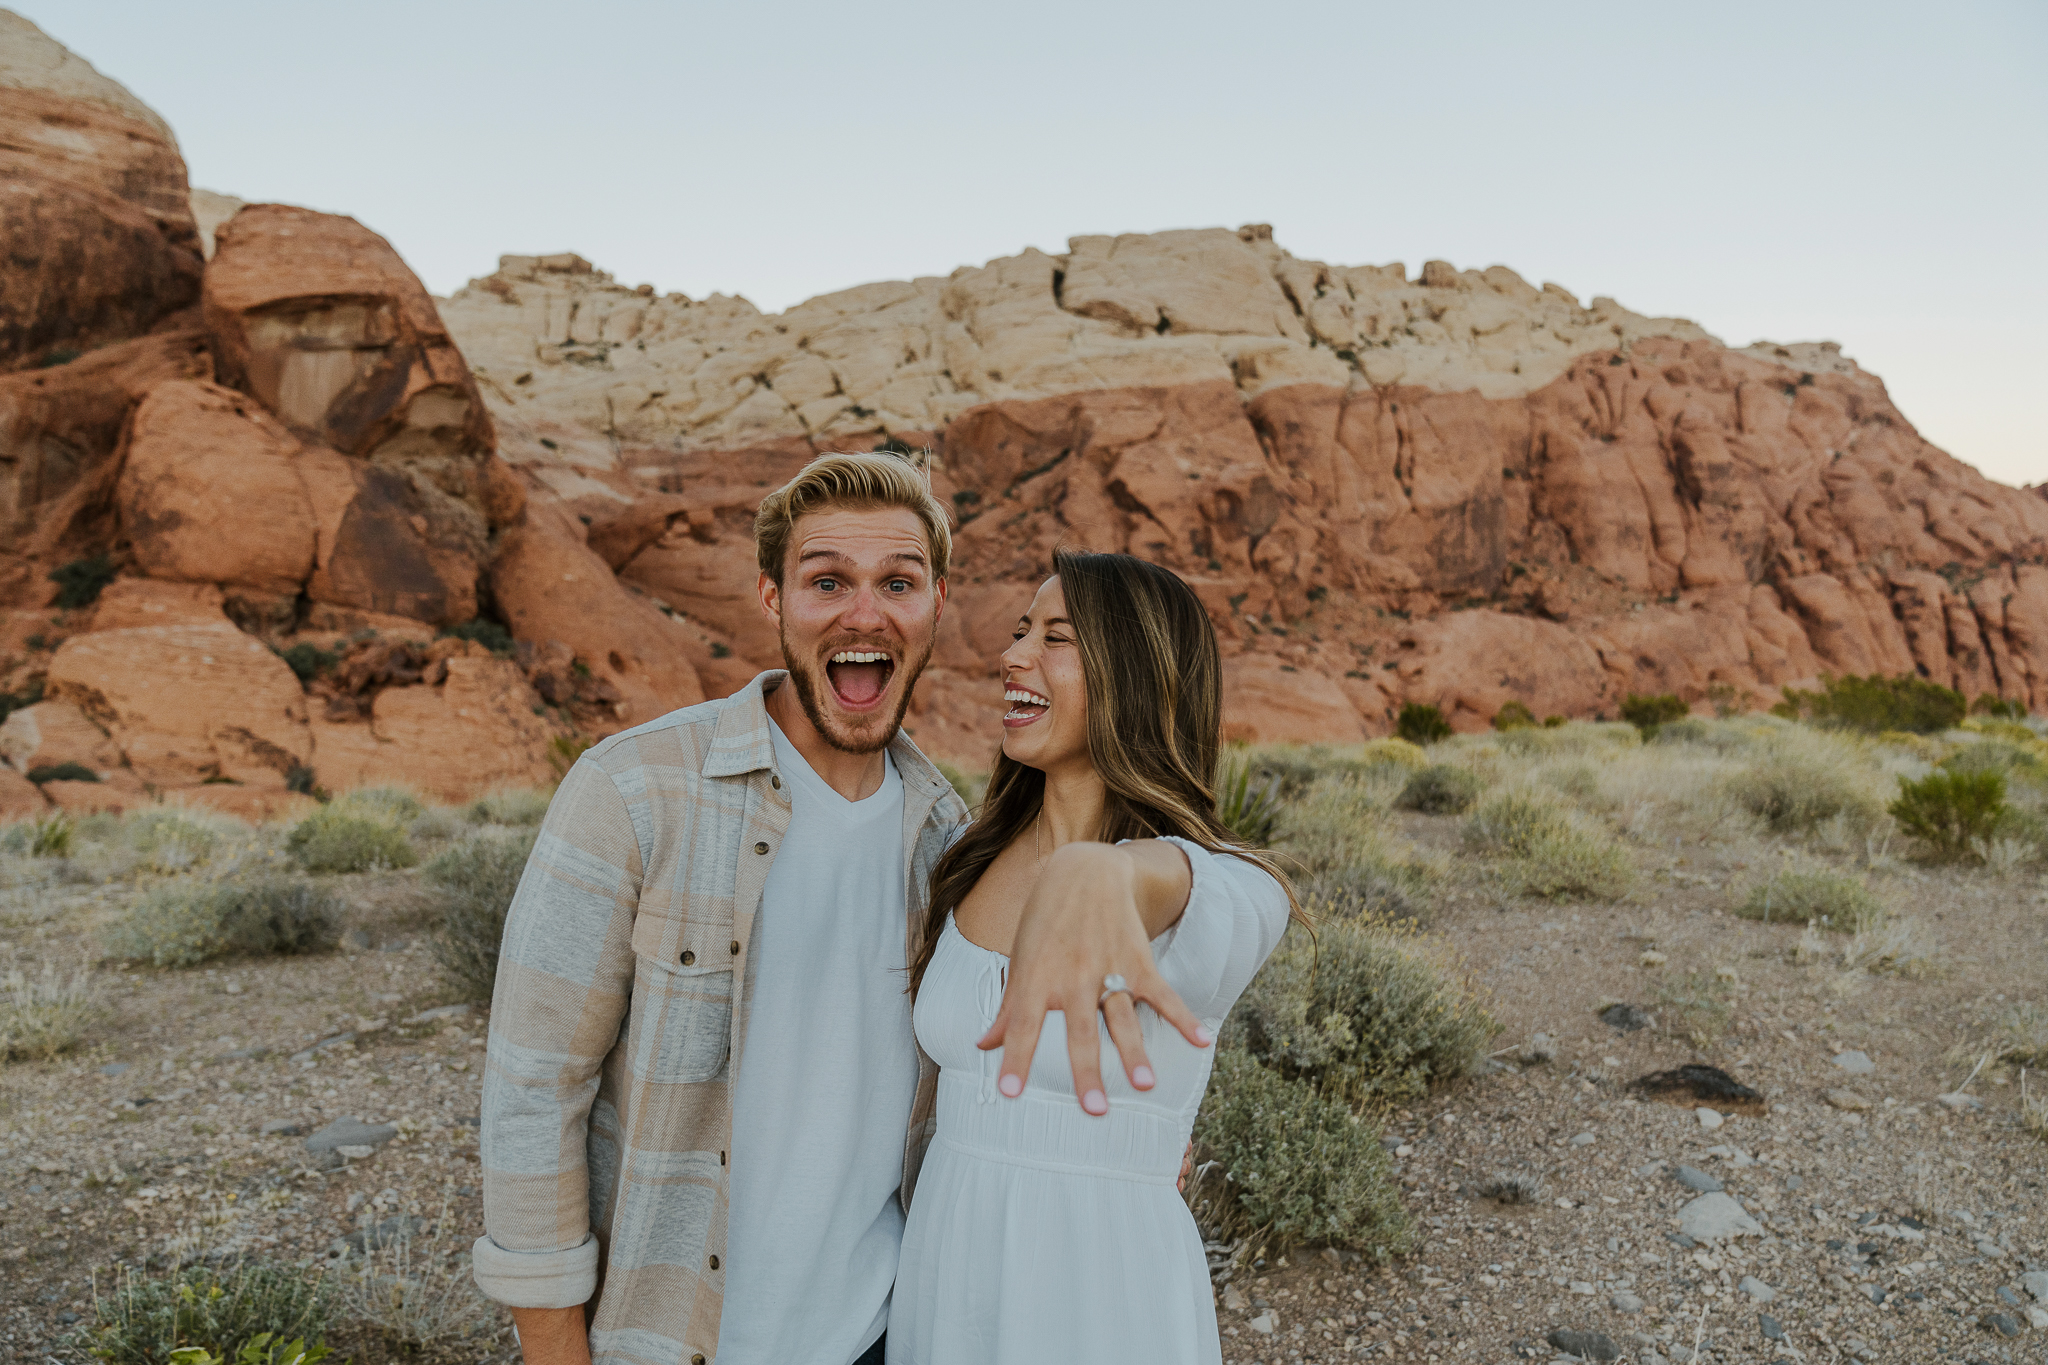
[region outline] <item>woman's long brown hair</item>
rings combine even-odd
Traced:
[[[1231,854],[1261,867],[1280,881],[1298,918],[1301,910],[1288,879],[1271,856],[1247,846],[1222,824],[1215,813],[1221,715],[1220,656],[1212,623],[1194,592],[1174,572],[1129,555],[1059,550],[1053,560],[1083,664],[1090,760],[1108,790],[1102,826],[1093,837],[1106,842],[1177,835],[1211,852]],[[1003,849],[1032,827],[1042,807],[1045,775],[1000,753],[974,823],[934,866],[924,938],[911,972],[911,992],[917,991],[947,920]]]

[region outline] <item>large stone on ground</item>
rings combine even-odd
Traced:
[[[253,394],[301,436],[356,456],[386,461],[444,464],[451,491],[466,497],[493,442],[491,426],[468,367],[447,334],[431,297],[387,241],[351,218],[272,204],[246,206],[219,229],[205,281],[205,320],[217,343],[222,379]]]
[[[625,725],[645,723],[670,710],[702,700],[705,694],[690,657],[689,639],[681,626],[618,582],[606,561],[585,544],[581,529],[552,498],[530,496],[520,523],[503,533],[489,579],[495,598],[516,639],[542,645],[557,639],[568,646],[596,679],[616,694],[608,697],[616,721]]]
[[[355,1116],[347,1116],[331,1121],[303,1140],[305,1149],[314,1152],[332,1151],[347,1147],[379,1147],[397,1136],[397,1127],[389,1124],[370,1124]]]
[[[322,786],[334,792],[379,785],[405,785],[449,802],[463,801],[495,789],[545,786],[555,778],[549,748],[556,731],[535,713],[539,700],[516,665],[466,641],[442,641],[435,649],[446,652],[440,682],[386,688],[376,694],[368,722],[335,723],[316,717],[312,722],[314,769]]]
[[[133,337],[198,300],[202,262],[182,158],[168,125],[136,97],[15,13],[0,10],[0,238],[9,244],[0,266],[0,370]]]
[[[1740,1236],[1762,1236],[1763,1228],[1734,1197],[1723,1192],[1710,1192],[1699,1196],[1682,1207],[1678,1213],[1679,1232],[1699,1242],[1708,1243],[1730,1240]]]
[[[302,689],[291,669],[268,648],[218,615],[215,620],[99,631],[66,639],[51,658],[46,699],[67,702],[107,730],[138,777],[162,787],[186,786],[219,776],[250,785],[282,788],[289,773],[306,762],[311,750]]]

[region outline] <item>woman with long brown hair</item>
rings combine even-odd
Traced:
[[[1060,552],[1002,659],[1006,703],[1002,750],[978,815],[933,869],[930,917],[912,976],[917,1041],[940,1066],[936,1130],[910,1205],[886,1338],[889,1365],[1042,1365],[1046,1362],[1220,1362],[1219,1340],[1201,1239],[1174,1186],[1213,1056],[1137,1001],[1124,977],[1106,979],[1097,1027],[1125,1061],[1075,1106],[1062,1013],[1049,1014],[1028,1080],[1008,1072],[988,1041],[1007,987],[1008,953],[1048,858],[1100,857],[1105,876],[1128,876],[1138,885],[1157,976],[1212,1035],[1280,937],[1295,902],[1283,876],[1266,856],[1245,847],[1216,819],[1214,786],[1220,734],[1220,662],[1212,625],[1193,591],[1170,571],[1130,556]]]

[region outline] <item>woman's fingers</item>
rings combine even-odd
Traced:
[[[1019,1010],[1013,1021],[1007,997],[994,1024],[978,1045],[982,1050],[1003,1049],[1003,1060],[997,1083],[998,1092],[1009,1098],[1016,1098],[1022,1095],[1043,1024],[1044,1011],[1028,1009]]]
[[[1091,996],[1084,1005],[1078,1000],[1069,1000],[1062,1012],[1068,1021],[1087,1019],[1089,1027],[1077,1027],[1070,1023],[1067,1028],[1068,1053],[1075,1091],[1083,1110],[1093,1116],[1104,1116],[1108,1110],[1106,1092],[1101,1078],[1099,1031],[1092,1025],[1097,1000]]]
[[[1125,1072],[1134,1088],[1143,1091],[1153,1088],[1154,1076],[1143,1043],[1142,1030],[1131,994],[1120,992],[1108,997],[1102,1004],[1101,1009],[1109,1034],[1117,1049]]]
[[[1199,1047],[1208,1047],[1214,1040],[1213,1035],[1148,962],[1141,976],[1133,976],[1135,996],[1150,1006],[1190,1042]]]

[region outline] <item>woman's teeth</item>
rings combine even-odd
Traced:
[[[1028,723],[1047,713],[1051,704],[1049,699],[1027,689],[1012,687],[1005,690],[1005,699],[1010,705],[1004,716],[1005,722]]]
[[[1006,701],[1044,708],[1050,708],[1050,700],[1028,690],[1016,688],[1006,689],[1005,696]]]

